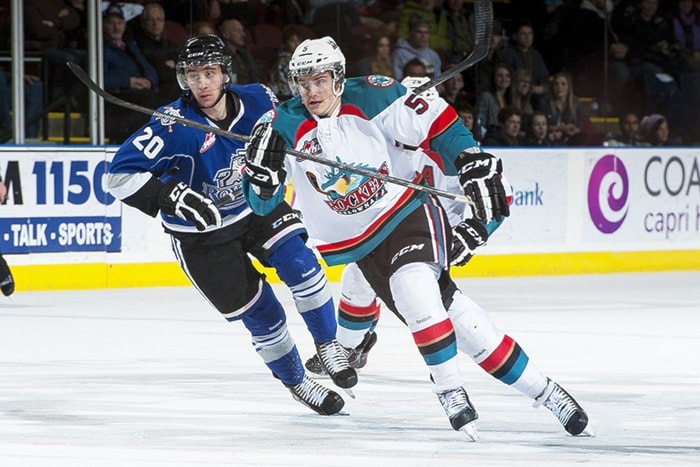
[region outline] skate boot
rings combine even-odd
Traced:
[[[15,289],[15,285],[13,277],[11,272],[4,258],[0,254],[0,289],[5,296],[9,296],[13,294]]]
[[[295,399],[318,413],[322,415],[331,415],[339,413],[344,405],[344,401],[339,394],[317,383],[305,375],[302,382],[293,386],[289,386],[285,385],[290,391]]]
[[[543,405],[555,415],[568,433],[574,436],[582,434],[588,425],[588,416],[584,410],[569,393],[566,392],[560,385],[548,378],[548,383],[545,389],[535,400],[532,406],[536,408]]]
[[[465,389],[460,387],[455,389],[437,393],[438,398],[444,409],[454,430],[459,431],[463,431],[472,441],[476,441],[477,437],[476,425],[475,422],[478,418],[478,414],[469,399]]]
[[[366,365],[368,353],[375,344],[377,340],[376,332],[367,332],[364,337],[362,342],[355,348],[351,349],[343,347],[347,356],[350,367],[357,369],[363,368]],[[314,355],[306,361],[305,366],[308,371],[319,377],[327,377],[328,375],[322,365],[318,356],[319,355]]]
[[[316,345],[317,353],[320,362],[325,371],[331,378],[338,387],[345,389],[351,388],[357,384],[357,372],[349,365],[345,351],[334,338],[332,341]]]

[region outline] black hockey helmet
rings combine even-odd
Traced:
[[[227,54],[225,44],[218,36],[209,34],[194,37],[187,40],[178,53],[178,58],[176,66],[176,71],[178,83],[181,88],[186,91],[190,89],[185,74],[187,67],[208,65],[215,64],[219,64],[226,78],[225,83],[233,83],[233,71],[231,57]]]

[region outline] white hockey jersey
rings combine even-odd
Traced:
[[[299,151],[418,183],[429,182],[416,170],[417,164],[411,154],[417,147],[440,154],[445,174],[455,175],[454,160],[463,150],[477,146],[473,136],[461,123],[454,109],[441,99],[427,101],[413,94],[393,79],[381,75],[347,79],[340,105],[331,117],[319,119],[309,115],[298,96],[282,104],[273,116],[273,127],[283,135],[288,145]],[[285,163],[296,194],[295,202],[301,211],[311,238],[329,266],[357,261],[377,247],[402,220],[423,203],[426,194],[409,188],[299,158],[287,157]],[[254,210],[262,204],[258,201],[250,203]],[[246,196],[254,196],[251,189]]]

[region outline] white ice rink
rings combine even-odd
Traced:
[[[479,413],[480,441],[469,444],[461,433],[453,431],[431,387],[426,370],[406,328],[388,311],[380,320],[377,343],[355,389],[357,400],[345,397],[348,416],[323,417],[298,404],[281,384],[273,379],[254,352],[242,324],[225,322],[192,288],[169,288],[20,293],[0,301],[0,466],[54,466],[317,465],[321,466],[428,465],[657,465],[700,464],[700,272],[461,280],[460,287],[489,311],[494,321],[516,339],[541,369],[575,395],[591,416],[598,437],[570,438],[547,409],[533,409],[528,399],[487,375],[467,358],[461,357],[466,386]],[[288,311],[290,328],[304,359],[311,354],[312,343],[284,288],[276,286]]]

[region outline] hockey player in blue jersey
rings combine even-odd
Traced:
[[[336,326],[334,305],[324,272],[313,253],[305,244],[307,233],[299,218],[286,203],[281,203],[263,217],[253,214],[242,193],[241,179],[245,158],[243,143],[178,124],[168,119],[155,116],[121,146],[111,163],[107,180],[109,191],[123,202],[154,217],[160,212],[165,231],[170,235],[172,248],[182,269],[201,294],[229,321],[240,320],[251,333],[254,347],[269,369],[291,392],[293,397],[317,412],[326,415],[338,413],[345,404],[341,396],[307,377],[295,344],[287,328],[284,310],[263,275],[255,269],[248,255],[254,256],[264,264],[275,268],[279,276],[291,290],[297,308],[314,339],[318,353],[337,386],[347,389],[357,384],[357,376],[335,338]],[[176,68],[178,82],[184,92],[183,97],[159,109],[163,114],[176,115],[241,134],[249,134],[258,118],[276,105],[277,99],[269,89],[261,84],[233,85],[231,62],[220,39],[212,35],[190,38],[180,51]]]
[[[266,152],[265,147],[278,147],[277,139],[283,138],[289,147],[321,157],[371,169],[419,183],[423,181],[408,153],[419,147],[439,155],[444,172],[459,179],[460,188],[472,200],[474,217],[486,224],[510,215],[498,158],[482,151],[451,107],[442,99],[431,101],[414,94],[391,78],[372,76],[345,79],[345,58],[331,37],[304,41],[290,59],[290,86],[297,96],[261,119],[248,146],[244,190],[252,208],[262,214],[274,208],[282,198],[281,182],[288,175],[294,186],[297,204],[319,251],[329,265],[355,262],[362,278],[376,295],[405,321],[435,383],[434,389],[454,429],[464,431],[472,439],[476,438],[475,422],[478,416],[463,387],[456,358],[457,348],[472,357],[484,370],[549,408],[571,434],[580,434],[588,424],[585,412],[568,393],[538,370],[514,340],[495,327],[483,310],[457,290],[447,274],[452,234],[444,208],[423,193],[347,171],[332,169],[301,158],[279,158],[277,150]]]

